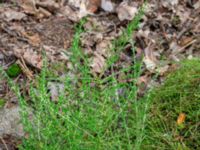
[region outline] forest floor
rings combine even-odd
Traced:
[[[178,67],[174,64],[182,60],[196,58],[200,57],[200,1],[196,0],[149,0],[145,2],[141,0],[128,1],[124,0],[85,0],[67,0],[4,0],[0,0],[0,67],[7,71],[14,82],[20,84],[20,91],[28,95],[30,85],[41,71],[44,65],[44,52],[48,62],[49,66],[53,73],[60,77],[66,75],[66,70],[74,69],[70,58],[74,44],[74,36],[77,32],[77,24],[84,20],[86,20],[82,28],[83,32],[80,33],[80,48],[83,54],[88,56],[88,64],[91,76],[96,77],[104,77],[108,76],[113,72],[119,72],[119,68],[124,68],[133,64],[133,56],[142,63],[141,72],[137,82],[139,88],[137,94],[141,97],[145,95],[149,89],[161,84],[165,80],[167,75]],[[11,149],[17,149],[16,146],[21,142],[20,138],[26,136],[19,121],[19,104],[18,99],[13,91],[9,87],[7,80],[0,79],[0,107],[2,107],[0,111],[0,148]],[[112,71],[108,70],[104,70],[108,59],[112,54],[112,45],[114,40],[120,37],[127,28],[128,25],[134,18],[142,6],[144,13],[139,21],[139,25],[134,30],[129,39],[124,43],[123,47],[118,56],[119,58],[113,65]],[[53,98],[58,97],[58,93],[54,91],[55,81],[51,81],[50,88],[53,93]],[[129,82],[129,80],[121,78],[120,75],[116,78],[121,82]],[[134,44],[134,55],[132,50]],[[176,138],[180,140],[181,136]],[[198,124],[198,130],[200,125]]]

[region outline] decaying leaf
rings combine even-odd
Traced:
[[[78,8],[79,8],[78,17],[81,18],[88,15],[88,14],[92,14],[96,12],[100,6],[101,4],[101,0],[69,0],[68,3],[72,6]]]
[[[59,83],[55,82],[48,82],[47,87],[49,88],[52,101],[57,102],[60,95],[60,94],[64,92],[64,84]]]
[[[184,123],[186,118],[186,114],[184,113],[180,113],[177,119],[177,125],[180,125]]]
[[[35,14],[37,11],[36,7],[35,4],[36,6],[35,0],[22,0],[21,4],[22,2],[21,6],[24,10],[26,13],[31,14]]]
[[[91,13],[95,13],[97,11],[101,4],[101,0],[88,0],[87,6],[87,10]]]
[[[101,8],[105,11],[109,12],[113,12],[114,11],[116,6],[115,3],[111,2],[111,0],[101,0]]]
[[[144,51],[145,51],[145,55],[143,61],[145,64],[147,69],[151,72],[155,72],[156,66],[157,68],[156,57],[154,55],[152,48],[153,50],[153,46],[150,45],[146,47]]]
[[[103,40],[96,45],[96,50],[98,53],[99,54],[105,57],[106,57],[106,58],[111,56],[110,50],[111,46],[111,42],[108,40]]]
[[[52,15],[53,14],[49,11],[50,10],[52,9],[52,5],[49,6],[49,5],[44,2],[41,2],[33,0],[22,0],[21,4],[22,2],[21,6],[24,10],[25,13],[33,15],[40,19],[41,18],[48,17]],[[56,8],[59,6],[57,5],[54,7]],[[38,7],[35,6],[38,5]],[[49,10],[47,9],[49,8]]]
[[[163,76],[168,70],[169,69],[169,65],[165,65],[165,66],[157,68],[156,70],[159,74],[159,75]]]
[[[80,18],[79,19],[78,12],[71,9],[72,8],[67,5],[62,8],[61,9],[61,13],[62,15],[67,17],[71,20],[75,22],[78,22]]]
[[[28,34],[30,33],[22,32],[20,33],[24,34],[22,35],[28,39],[28,42],[34,46],[38,46],[40,44],[41,40],[38,34],[30,35]]]
[[[128,5],[130,4],[126,1],[122,2],[116,9],[117,15],[118,13],[118,19],[119,17],[120,21],[127,20],[132,20],[136,14],[138,10],[137,6],[133,5],[135,4],[133,2],[132,5]]]
[[[43,1],[37,1],[36,5],[37,3],[37,7],[38,6],[48,10],[49,11],[53,13],[57,11],[59,8],[59,4],[56,2],[52,0],[47,0]]]
[[[165,7],[169,7],[167,8],[174,6],[178,4],[178,0],[162,0],[162,5]]]
[[[9,21],[7,22],[11,21],[16,20],[14,21],[19,21],[26,17],[26,15],[24,13],[15,11],[13,10],[9,10],[5,12],[2,14],[2,15],[6,21]]]
[[[151,59],[149,57],[145,56],[143,60],[145,64],[147,69],[152,72],[154,72],[154,71],[156,68],[156,63]]]
[[[90,66],[92,67],[92,72],[95,73],[101,73],[103,68],[105,67],[105,65],[106,61],[104,57],[97,53],[95,53],[95,55]]]
[[[39,69],[43,68],[42,67],[42,56],[37,54],[37,53],[29,51],[25,51],[23,57],[26,62]]]
[[[16,57],[21,58],[23,58],[26,63],[38,69],[41,69],[42,67],[43,62],[42,60],[42,56],[36,52],[31,49],[16,49],[18,48],[14,49],[14,53]]]

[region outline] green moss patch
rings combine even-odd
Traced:
[[[15,63],[16,64],[12,64],[6,71],[7,75],[12,78],[17,77],[22,71],[19,65]]]
[[[2,108],[5,104],[5,100],[0,98],[0,108]]]

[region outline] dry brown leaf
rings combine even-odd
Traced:
[[[59,4],[52,0],[47,0],[43,1],[37,1],[36,5],[37,3],[37,7],[38,6],[48,10],[49,11],[53,13],[59,9]]]
[[[177,5],[178,4],[178,0],[162,0],[162,5],[165,7],[169,8]]]
[[[177,119],[177,125],[180,125],[184,123],[186,118],[186,114],[184,113],[180,113]]]
[[[35,0],[22,0],[21,8],[22,7],[24,9],[25,13],[32,14],[32,15],[36,14],[37,10],[35,4],[36,6],[36,4]]]
[[[36,35],[29,36],[29,40],[32,45],[34,46],[38,46],[39,45],[41,41],[39,35],[38,34],[34,34]]]
[[[169,69],[169,65],[165,65],[167,66],[160,67],[155,70],[160,74],[158,75],[162,75],[161,76],[165,75],[165,74],[168,70]]]
[[[23,56],[24,60],[28,63],[37,68],[40,69],[42,68],[42,62],[43,64],[42,60],[42,56],[37,54],[37,53],[32,52],[28,51],[26,51]]]
[[[116,9],[117,15],[118,13],[118,19],[119,17],[120,21],[127,20],[132,20],[136,14],[138,10],[137,6],[134,6],[134,4],[130,5],[129,4],[127,1],[125,1],[121,3]]]
[[[111,53],[110,52],[111,45],[111,41],[107,40],[102,40],[101,42],[96,45],[96,50],[98,53],[99,54],[105,57],[110,57]]]
[[[153,50],[153,46],[149,45],[144,51],[145,51],[145,55],[143,61],[145,63],[147,70],[149,70],[151,72],[155,72],[157,65],[157,61],[155,56],[154,55]]]
[[[29,35],[29,33],[23,32],[21,32],[23,36],[27,38],[29,43],[33,45],[34,46],[39,46],[39,45],[41,41],[40,36],[39,38],[39,34]]]
[[[78,12],[75,11],[71,9],[72,8],[67,5],[62,8],[61,9],[61,13],[62,15],[67,17],[71,20],[75,22],[78,22],[79,20]]]
[[[95,13],[97,11],[101,4],[101,0],[88,0],[87,9],[90,13]]]
[[[171,51],[172,49],[172,54],[177,54],[179,49],[181,48],[177,43],[175,40],[171,42],[170,45],[169,44]]]
[[[9,22],[9,21],[13,21],[14,20],[19,21],[26,17],[26,15],[24,13],[15,11],[13,10],[8,10],[5,12],[3,12],[2,16],[3,16],[5,20]]]
[[[26,48],[28,49],[20,49],[16,48],[15,50],[14,48],[14,55],[18,58],[23,58],[26,63],[38,69],[41,69],[42,67],[43,62],[42,59],[42,55],[38,54],[36,54],[38,53],[34,51],[31,49]]]
[[[79,8],[79,12],[77,12],[79,19],[83,17],[89,15],[87,14],[92,14],[96,12],[100,6],[101,2],[101,0],[69,0],[68,3],[70,5],[74,7]]]
[[[55,82],[48,82],[47,85],[48,89],[50,90],[51,100],[55,102],[57,102],[59,99],[60,92],[61,93],[65,92],[64,91],[64,84]]]
[[[182,47],[186,45],[192,41],[193,41],[193,37],[183,37],[180,41],[180,46],[182,46]]]
[[[137,83],[139,85],[143,84],[141,83],[147,84],[149,82],[149,78],[147,73],[146,75],[144,75],[138,78]]]
[[[49,17],[53,14],[52,13],[41,7],[40,6],[36,14],[34,15],[39,19]]]
[[[101,73],[103,68],[105,67],[105,65],[106,61],[104,57],[97,53],[96,52],[92,62],[90,66],[92,67],[92,72],[95,73]]]
[[[53,6],[49,4],[49,5],[44,2],[40,2],[33,0],[22,0],[22,2],[21,6],[24,10],[25,13],[33,15],[40,19],[46,17],[48,17],[52,15],[52,13],[46,9],[45,10],[45,5],[48,9],[48,5],[50,10],[53,8],[57,8],[58,6],[59,5],[54,6],[53,4]],[[42,6],[44,7],[42,7],[36,8],[36,4]]]
[[[184,7],[181,5],[179,5],[176,9],[176,13],[179,17],[182,23],[183,22],[187,22],[190,17],[190,15],[191,15],[189,11],[185,11],[185,7]]]
[[[84,1],[86,0],[68,0],[68,4],[74,7],[79,8],[82,1],[86,2]]]
[[[146,66],[146,67],[150,72],[154,72],[156,68],[156,64],[150,57],[146,56],[145,56],[143,60]]]

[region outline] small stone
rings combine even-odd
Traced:
[[[20,109],[19,106],[13,106],[15,107],[8,108],[4,108],[0,109],[0,137],[4,135],[4,134],[11,135],[15,137],[22,137],[24,134],[23,127],[20,120],[20,112],[19,114]]]

